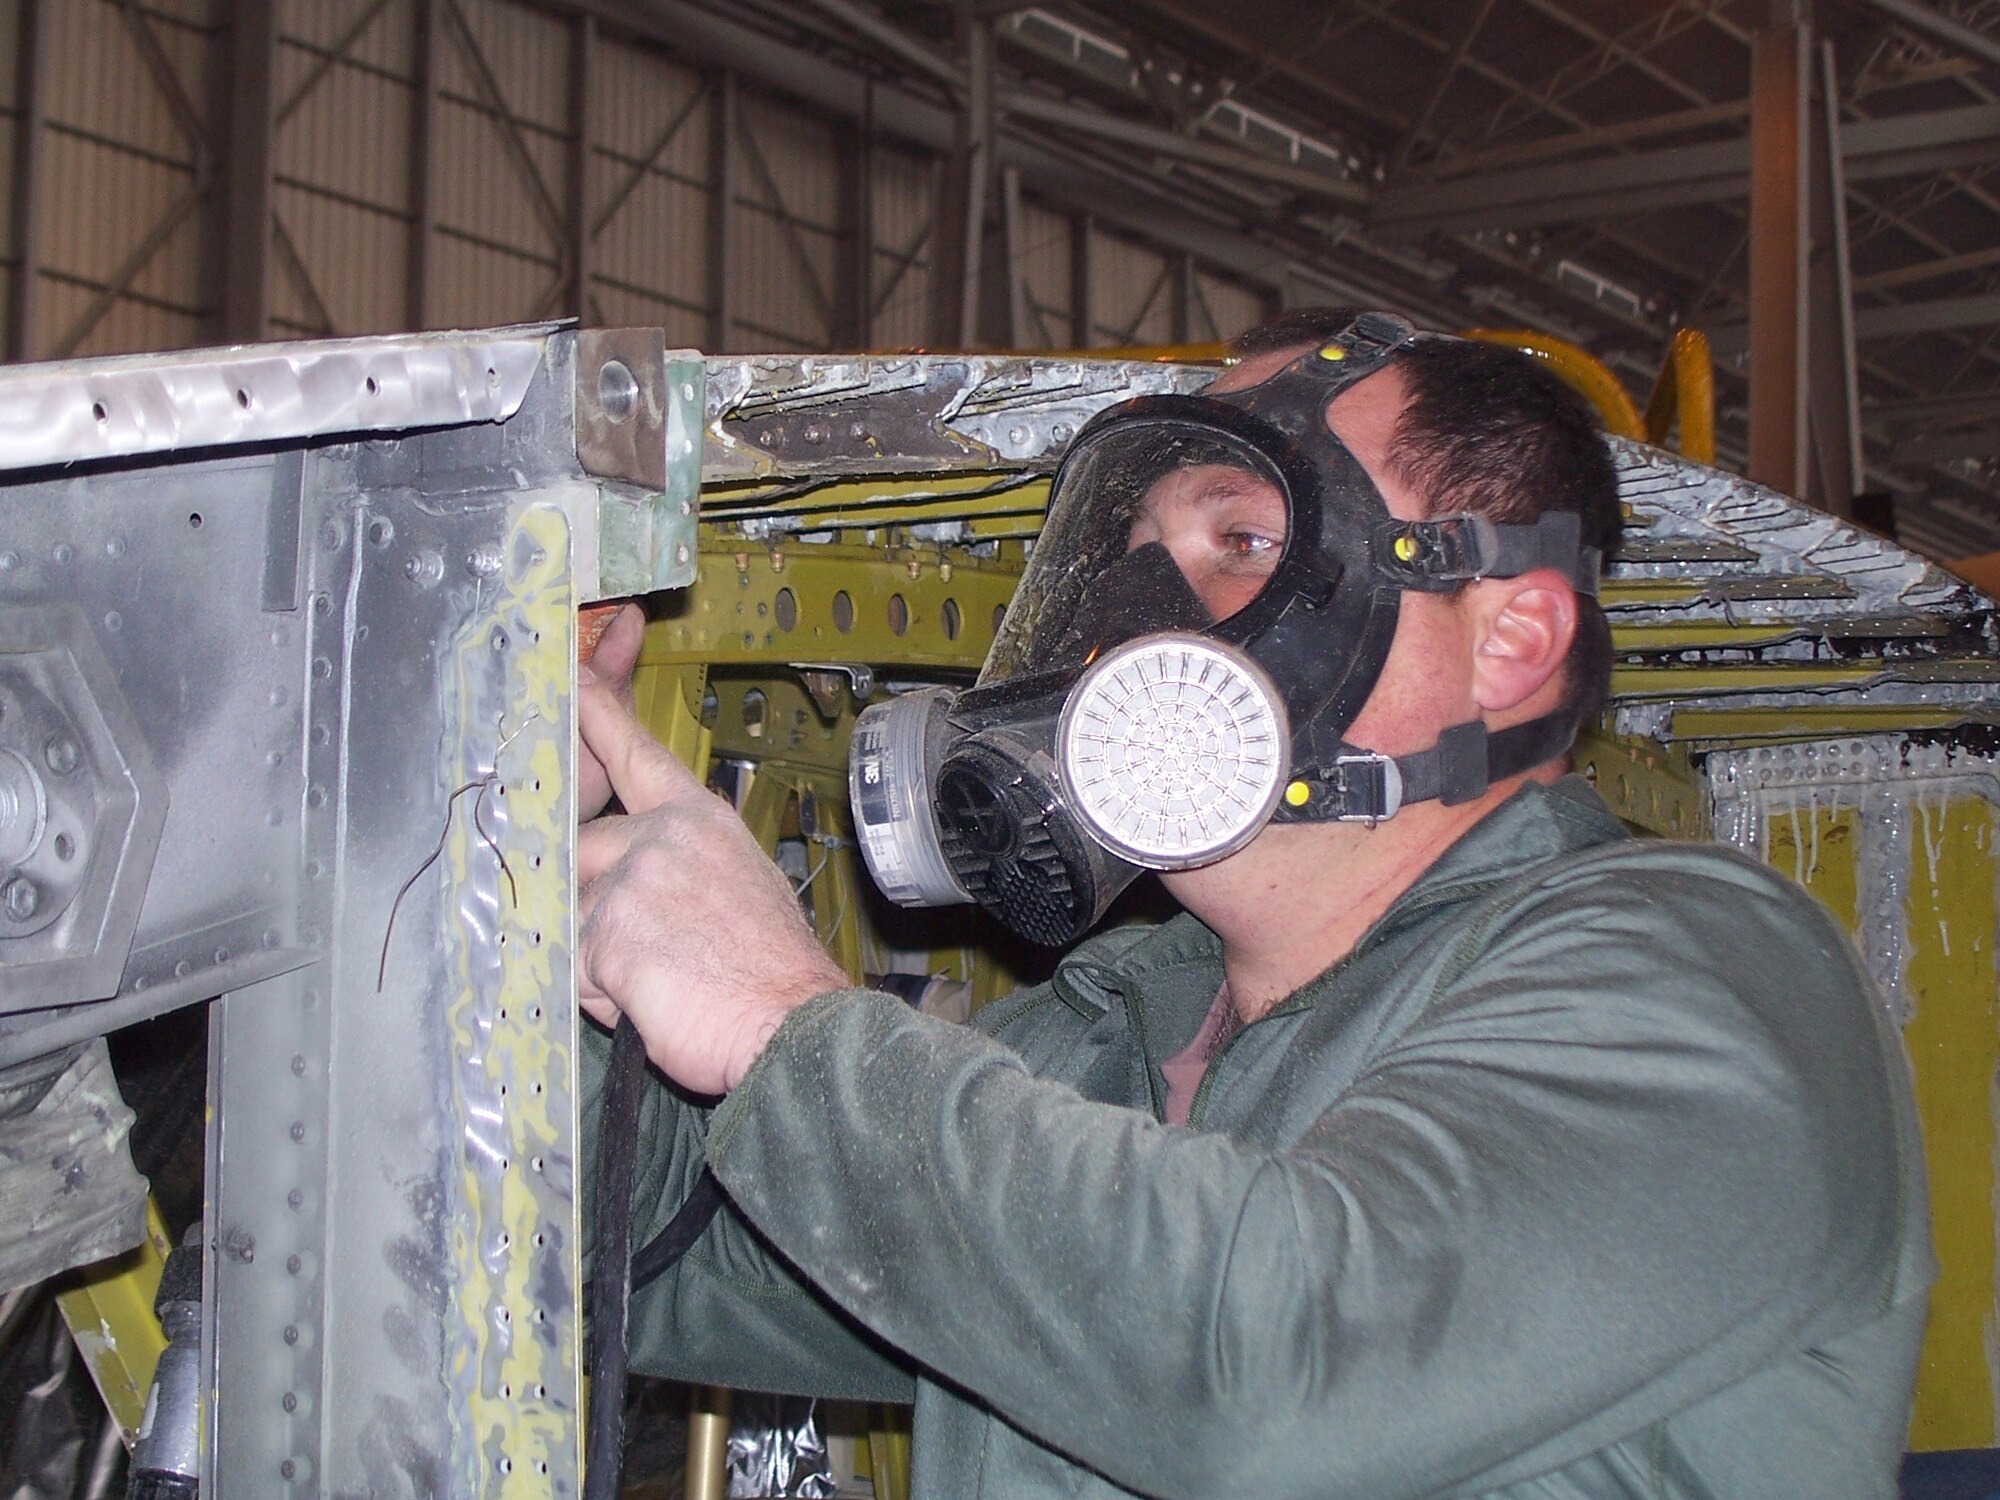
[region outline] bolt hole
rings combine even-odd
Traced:
[[[73,857],[74,851],[73,841],[67,833],[57,834],[53,842],[55,852],[59,860],[68,861]]]
[[[100,401],[93,403],[91,410],[94,418],[100,424],[106,423],[109,418],[109,410],[105,403]]]
[[[941,605],[940,614],[940,626],[947,640],[957,641],[963,624],[960,609],[955,600],[947,598]]]
[[[599,403],[606,417],[615,422],[622,422],[630,418],[636,410],[639,398],[639,385],[632,371],[622,361],[610,360],[601,367],[598,384]]]
[[[204,516],[199,512],[191,512],[188,517],[188,524],[191,529],[199,530],[204,524]]]
[[[992,629],[995,635],[999,634],[1006,610],[1006,604],[995,605],[992,615]]]
[[[851,597],[845,590],[836,592],[831,603],[831,613],[833,624],[838,632],[847,633],[852,630],[855,619],[854,605]]]
[[[376,378],[371,375],[365,379],[364,384],[365,391],[370,397],[379,394],[379,384]]]
[[[248,410],[252,404],[252,397],[247,388],[238,388],[235,394],[237,403],[243,410]]]
[[[774,600],[774,612],[776,623],[781,631],[789,632],[796,628],[798,620],[798,609],[796,597],[788,587],[779,591]]]
[[[886,612],[887,622],[892,633],[899,637],[906,633],[910,623],[910,614],[908,605],[903,596],[895,593],[888,601]]]

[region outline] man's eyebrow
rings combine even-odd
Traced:
[[[1229,468],[1200,478],[1191,497],[1199,502],[1218,502],[1247,496],[1262,499],[1268,499],[1282,505],[1282,496],[1272,480],[1248,470]]]

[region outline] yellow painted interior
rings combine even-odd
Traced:
[[[167,1342],[153,1307],[166,1257],[173,1246],[155,1203],[149,1196],[146,1206],[146,1238],[133,1250],[84,1269],[57,1294],[58,1306],[112,1418],[117,1422],[128,1448],[137,1436],[154,1371]]]
[[[1907,910],[1910,961],[1906,980],[1915,1012],[1904,1033],[1914,1066],[1916,1100],[1923,1127],[1939,1278],[1934,1288],[1919,1373],[1911,1446],[1924,1451],[1992,1446],[1996,1441],[1994,1372],[1991,1352],[1996,1338],[1995,1151],[1994,1081],[2000,1062],[2000,1005],[1992,945],[1996,921],[1992,807],[1979,798],[1911,800],[1911,865]]]
[[[1771,813],[1766,824],[1767,862],[1802,885],[1824,904],[1850,932],[1857,924],[1857,843],[1860,815],[1852,808],[1833,805],[1831,795],[1825,807],[1803,792],[1792,807]]]

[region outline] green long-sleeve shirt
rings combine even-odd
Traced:
[[[1334,967],[1233,1037],[1208,1068],[1188,1128],[1162,1125],[1160,1065],[1194,1035],[1221,980],[1219,941],[1192,918],[1102,935],[1071,954],[1055,978],[951,1027],[868,990],[824,995],[787,1019],[740,1087],[710,1115],[655,1087],[644,1109],[640,1234],[658,1229],[706,1160],[733,1201],[680,1267],[634,1302],[634,1368],[745,1387],[916,1402],[914,1484],[918,1496],[1611,1496],[1890,1496],[1932,1264],[1916,1131],[1899,1037],[1837,928],[1815,903],[1770,870],[1716,848],[1630,840],[1580,781],[1524,790],[1457,842]],[[585,1119],[593,1122],[601,1045],[591,1044]]]

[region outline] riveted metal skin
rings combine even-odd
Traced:
[[[697,391],[662,386],[664,487],[579,458],[577,334],[546,328],[92,361],[0,375],[0,623],[74,607],[130,722],[106,727],[128,769],[149,761],[164,790],[162,820],[122,966],[110,981],[0,1013],[0,1065],[38,1058],[169,1007],[222,996],[213,1017],[203,1347],[208,1495],[571,1494],[580,1473],[571,836],[573,606],[639,588],[652,591],[636,701],[676,754],[730,788],[850,972],[945,976],[989,1000],[1033,964],[967,909],[884,917],[866,889],[843,799],[852,719],[871,698],[976,674],[1039,526],[1050,472],[1083,422],[1126,395],[1195,392],[1210,372],[1186,367],[987,357],[707,359]],[[1915,1060],[1944,1266],[1912,1440],[1932,1449],[1991,1444],[1996,1372],[1978,1333],[1993,1302],[1993,779],[1995,605],[1921,557],[1735,477],[1630,441],[1611,443],[1633,527],[1603,589],[1618,655],[1615,705],[1580,754],[1617,810],[1646,832],[1717,837],[1755,849],[1829,900],[1894,998]],[[0,776],[15,806],[52,806],[47,746],[10,740]],[[0,996],[25,953],[0,934]],[[25,818],[0,829],[0,855],[26,843]]]

